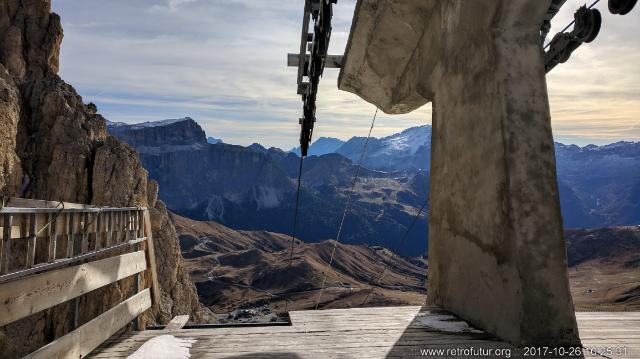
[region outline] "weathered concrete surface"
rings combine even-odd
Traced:
[[[359,0],[339,84],[340,89],[353,92],[389,113],[407,113],[433,100],[434,107],[431,168],[430,264],[428,301],[448,309],[471,323],[515,344],[573,345],[580,343],[569,289],[556,177],[552,134],[539,28],[549,6],[550,0],[405,0]]]

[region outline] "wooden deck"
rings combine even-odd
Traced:
[[[520,357],[523,349],[517,350],[502,342],[498,341],[439,310],[412,306],[407,307],[370,308],[290,312],[292,325],[237,328],[150,330],[125,334],[109,341],[92,353],[92,358],[125,358],[140,348],[146,341],[162,335],[175,336],[156,339],[162,341],[166,338],[171,340],[182,339],[190,346],[190,358],[280,358],[285,359],[308,358],[390,358],[423,357],[479,357],[478,350],[483,349],[485,354],[491,349],[493,354],[484,357],[508,357],[496,355],[495,350],[510,350],[509,357]],[[640,358],[640,312],[599,313],[577,313],[583,345],[605,355],[601,356],[586,352],[585,357]],[[459,353],[423,355],[422,351],[432,349],[460,349]],[[462,349],[476,349],[475,355],[465,355]]]

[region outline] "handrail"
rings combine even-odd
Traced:
[[[101,249],[81,255],[70,258],[62,259],[56,261],[52,263],[48,263],[37,265],[31,268],[21,270],[0,276],[0,284],[23,278],[27,276],[52,270],[74,264],[106,254],[115,252],[146,240],[148,239],[145,237],[140,238],[106,248]]]
[[[110,247],[135,239],[143,237],[142,233],[146,231],[144,214],[148,210],[144,207],[104,207],[62,202],[9,198],[0,209],[0,218],[2,222],[0,253],[0,282],[5,280],[5,275],[17,272],[25,273],[25,269],[40,267],[44,264],[57,263],[62,258],[85,257],[87,253]],[[11,256],[14,245],[23,245],[26,240],[26,259]],[[47,257],[43,258],[43,252],[47,252]],[[48,246],[46,250],[41,247]]]
[[[103,207],[97,208],[75,208],[65,209],[64,212],[69,213],[88,213],[111,212],[121,212],[142,210],[146,210],[146,207]],[[0,210],[0,214],[18,214],[33,213],[40,214],[55,213],[61,210],[58,208],[33,208],[11,207],[5,207]]]

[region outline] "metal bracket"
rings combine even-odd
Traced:
[[[298,66],[297,83],[297,93],[302,96],[303,106],[303,116],[300,120],[301,129],[300,140],[301,156],[303,157],[307,155],[309,145],[311,141],[314,123],[315,123],[316,99],[319,83],[325,68],[340,68],[342,64],[342,56],[332,55],[327,54],[332,29],[331,22],[333,14],[333,4],[337,4],[337,0],[305,0],[303,23],[301,37],[300,49],[298,54],[288,54],[287,59],[288,66]],[[313,32],[308,30],[313,19]]]

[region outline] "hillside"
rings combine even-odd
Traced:
[[[606,228],[590,230],[570,230],[566,232],[570,280],[574,303],[578,310],[640,310],[640,227],[628,227]]]
[[[289,309],[313,308],[334,241],[307,244],[297,240],[292,268],[289,267],[291,236],[264,231],[236,231],[214,222],[198,222],[171,213],[171,219],[178,233],[187,269],[198,290],[201,301],[216,313],[226,313],[241,308],[253,308],[266,305],[273,310],[282,310],[284,297],[291,298]],[[566,235],[570,281],[573,298],[577,310],[640,310],[640,227],[617,227],[592,230],[566,230]],[[338,244],[333,267],[329,273],[321,304],[321,308],[344,308],[360,306],[372,283],[387,263],[389,268],[365,306],[386,305],[421,305],[426,297],[426,258],[405,259],[390,255],[389,251],[380,247]]]
[[[335,242],[307,243],[296,241],[293,263],[289,268],[291,236],[263,231],[236,231],[214,222],[198,222],[173,214],[171,218],[178,233],[187,268],[198,290],[201,301],[216,313],[225,313],[239,308],[266,305],[275,310],[282,310],[284,297],[290,298],[289,309],[304,309],[313,308]],[[338,244],[332,268],[328,273],[320,308],[343,308],[361,306],[370,286],[388,264],[388,269],[365,306],[404,305],[419,305],[424,303],[426,292],[426,265],[424,261],[403,259],[380,247]]]

